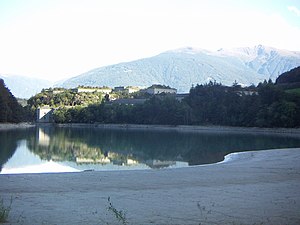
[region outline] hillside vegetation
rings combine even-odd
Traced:
[[[25,109],[19,104],[16,98],[12,95],[10,91],[5,85],[3,79],[0,79],[0,123],[7,123],[5,122],[17,123],[25,120],[26,119],[27,113]]]
[[[288,84],[299,83],[299,88],[300,86],[300,66],[298,67],[293,69],[289,71],[284,73],[276,79],[276,84]]]
[[[288,82],[289,86],[282,85],[278,83],[274,84],[271,80],[260,83],[256,86],[242,87],[235,82],[232,86],[225,86],[219,83],[210,81],[207,84],[197,85],[191,88],[189,93],[184,96],[180,95],[162,93],[157,95],[153,95],[143,92],[127,93],[129,92],[113,92],[109,94],[101,93],[98,89],[105,90],[110,89],[106,87],[101,88],[81,87],[90,90],[86,92],[79,92],[72,89],[68,89],[58,88],[45,90],[29,99],[26,107],[32,111],[32,119],[37,107],[48,106],[55,109],[52,117],[54,122],[59,123],[102,123],[155,124],[178,125],[182,124],[187,125],[217,125],[255,127],[300,127],[300,100],[298,88],[290,88],[290,85],[298,84],[295,79]],[[11,94],[2,81],[1,86],[0,110],[1,122],[9,121],[14,122],[22,120],[22,115],[26,115],[26,110],[20,106]],[[293,70],[280,76],[278,80],[282,79],[281,76],[289,76],[289,73],[294,74],[296,70]],[[113,101],[118,98],[128,101]]]
[[[101,103],[103,94],[98,92],[93,92],[89,93],[83,92],[76,92],[71,89],[55,88],[54,89],[50,88],[51,89],[44,89],[39,93],[32,97],[27,101],[30,106],[34,109],[38,107],[44,106],[46,105],[55,108],[55,107],[66,106],[76,106],[78,105],[83,106],[87,106],[91,104]]]
[[[110,104],[104,103],[91,105],[87,107],[80,107],[68,109],[64,108],[60,108],[55,112],[54,117],[55,121],[61,123],[124,123],[147,124],[163,124],[176,125],[180,124],[195,125],[215,125],[272,127],[300,127],[300,97],[294,94],[286,92],[270,82],[266,82],[259,85],[251,91],[237,86],[228,87],[213,82],[203,85],[198,85],[190,90],[189,96],[180,101],[171,95],[156,95],[147,100],[144,104],[131,105],[121,104]]]
[[[276,85],[271,81],[260,83],[258,86],[242,87],[235,83],[231,86],[224,86],[215,82],[209,82],[208,84],[193,86],[186,98],[180,100],[176,99],[176,95],[161,94],[150,97],[141,104],[125,104],[103,101],[94,103],[87,106],[77,105],[70,107],[74,102],[72,97],[67,101],[61,102],[67,102],[68,107],[62,103],[53,114],[55,123],[121,123],[144,124],[156,124],[177,125],[181,124],[190,125],[217,125],[255,127],[300,127],[300,99],[298,94],[285,91],[282,87]],[[37,100],[31,102],[37,102]]]

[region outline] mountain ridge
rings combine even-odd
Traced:
[[[25,98],[27,99],[34,95],[38,93],[44,88],[51,87],[53,84],[53,82],[47,80],[35,78],[24,76],[18,75],[14,75],[0,74],[0,79],[4,80],[6,85],[14,96],[18,98]]]
[[[300,52],[295,51],[281,50],[276,48],[260,45],[252,47],[226,49],[221,49],[214,51],[190,47],[180,48],[163,52],[155,56],[117,64],[96,68],[87,72],[57,84],[57,86],[68,88],[74,87],[79,85],[100,86],[127,86],[131,85],[140,86],[148,86],[155,83],[167,85],[177,88],[179,92],[188,92],[191,86],[197,84],[206,83],[212,80],[219,82],[225,85],[230,85],[236,81],[243,85],[247,85],[256,84],[266,79],[270,79],[275,80],[280,74],[300,65]]]
[[[226,49],[225,48],[214,51],[208,50],[202,48],[188,47],[180,48],[166,51],[154,56],[137,60],[99,67],[73,77],[55,82],[51,81],[23,76],[15,75],[0,74],[0,78],[3,78],[7,86],[16,97],[23,98],[28,98],[39,92],[44,88],[55,87],[73,88],[79,85],[92,86],[136,86],[145,87],[154,84],[161,84],[170,86],[176,88],[179,93],[188,92],[193,85],[206,83],[210,81],[220,82],[225,85],[231,85],[236,81],[243,85],[255,85],[264,80],[272,79],[274,82],[279,75],[292,69],[300,66],[300,52],[279,49],[262,45],[258,45],[253,47],[246,47]]]

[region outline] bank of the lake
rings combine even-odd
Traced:
[[[207,132],[215,133],[219,132],[232,133],[251,133],[276,134],[291,135],[300,136],[300,128],[269,128],[247,127],[242,127],[220,126],[207,126],[185,125],[157,125],[135,124],[95,124],[73,123],[68,123],[64,124],[55,124],[55,126],[62,127],[85,128],[113,129],[144,130],[170,131],[187,132],[204,132],[209,133]],[[42,126],[44,124],[38,124]]]
[[[23,129],[32,128],[36,126],[36,124],[34,123],[0,123],[0,131],[10,130],[17,129]]]
[[[243,127],[221,126],[207,126],[185,125],[158,125],[136,124],[101,124],[97,123],[93,124],[81,123],[66,123],[62,124],[50,123],[0,123],[0,130],[23,129],[37,127],[54,126],[59,127],[88,128],[111,129],[117,129],[122,130],[126,129],[131,130],[148,130],[167,131],[190,132],[210,132],[215,133],[219,132],[232,133],[247,133],[280,134],[287,135],[300,136],[300,128],[271,128],[249,127]]]
[[[233,159],[225,163],[176,169],[131,171],[89,172],[53,174],[0,175],[0,196],[4,199],[4,203],[8,204],[11,197],[13,198],[12,209],[9,216],[7,224],[58,224],[62,225],[73,224],[119,224],[111,211],[107,210],[109,196],[116,210],[125,210],[128,224],[220,224],[242,224],[246,225],[261,224],[280,225],[284,224],[295,225],[300,224],[300,148],[290,149],[248,152],[236,154]]]

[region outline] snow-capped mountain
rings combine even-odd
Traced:
[[[10,75],[0,74],[0,78],[4,80],[5,84],[10,90],[11,92],[15,97],[28,99],[29,98],[34,95],[40,92],[43,88],[47,88],[52,86],[53,82],[45,80],[16,75]]]
[[[298,66],[299,66],[300,62],[300,52],[293,51],[281,50],[275,48],[259,45],[252,48],[247,47],[245,48],[239,48],[228,50],[222,49],[217,52],[217,55],[234,56],[240,58],[245,64],[247,66],[257,72],[258,74],[267,75],[274,81],[280,74]]]
[[[212,79],[225,85],[232,85],[235,81],[244,85],[257,84],[265,79],[271,79],[275,80],[280,74],[300,65],[300,52],[287,51],[259,45],[252,48],[221,49],[217,51],[210,51],[188,47],[165,52],[153,57],[98,68],[67,80],[56,85],[69,88],[80,85],[99,86],[107,85],[112,87],[117,86],[127,86],[131,85],[138,86],[149,86],[153,84],[164,84],[178,89],[178,92],[188,92],[192,85],[207,83]]]

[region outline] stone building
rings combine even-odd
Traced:
[[[55,109],[48,107],[50,106],[45,106],[37,108],[37,116],[36,121],[39,123],[48,123],[53,122],[53,118],[52,117],[54,110]]]
[[[83,92],[89,93],[96,92],[97,92],[105,94],[108,94],[112,92],[112,89],[108,87],[78,87],[72,90],[78,93]]]
[[[169,87],[170,86],[160,85],[153,85],[149,87],[150,88],[145,89],[145,92],[152,95],[161,94],[163,93],[168,94],[175,94],[177,93],[177,89]]]

